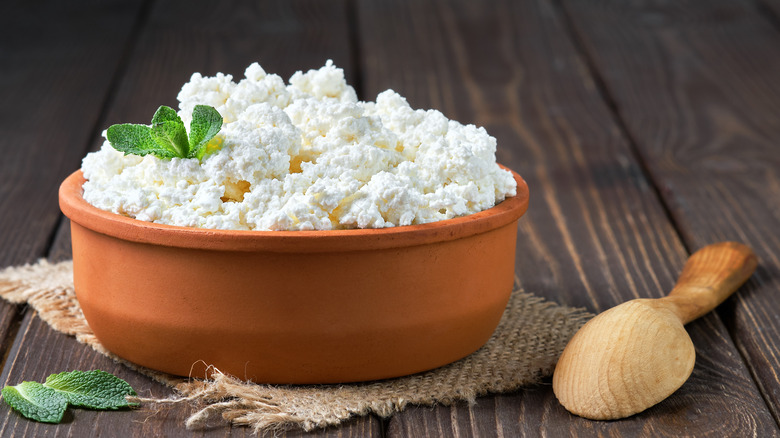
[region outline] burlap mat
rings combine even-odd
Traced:
[[[39,317],[56,330],[74,336],[97,351],[174,388],[178,395],[169,399],[138,399],[143,403],[189,403],[197,407],[185,424],[190,428],[202,427],[211,419],[220,417],[230,424],[251,426],[257,432],[282,430],[293,427],[310,430],[339,424],[351,417],[371,414],[387,417],[402,410],[408,405],[449,405],[459,401],[474,402],[479,395],[512,391],[538,382],[544,377],[550,375],[559,356],[568,341],[591,315],[581,310],[560,306],[516,289],[513,293],[499,326],[488,343],[475,353],[455,363],[430,371],[400,378],[358,384],[289,386],[246,383],[220,373],[212,380],[184,379],[140,367],[112,355],[96,339],[85,320],[75,296],[72,280],[72,261],[53,264],[41,260],[36,264],[0,270],[0,296],[13,303],[27,303],[38,312]]]

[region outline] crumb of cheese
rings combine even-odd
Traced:
[[[321,69],[295,73],[286,84],[279,76],[266,73],[258,63],[251,64],[237,84],[230,75],[203,76],[196,72],[179,92],[179,114],[188,127],[195,104],[213,105],[225,119],[221,132],[211,141],[222,148],[202,159],[162,159],[152,156],[123,155],[105,141],[101,149],[83,158],[84,200],[99,208],[141,220],[174,225],[220,229],[271,230],[314,230],[391,227],[437,221],[478,212],[491,207],[516,192],[516,184],[510,173],[499,168],[495,161],[496,141],[482,128],[451,121],[436,110],[413,110],[402,96],[391,90],[380,93],[374,102],[358,102],[354,89],[346,83],[343,72],[329,61]]]

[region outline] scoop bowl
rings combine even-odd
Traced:
[[[692,373],[695,363],[695,347],[684,326],[714,309],[748,280],[757,267],[758,261],[752,249],[738,242],[719,242],[700,249],[688,259],[674,288],[666,297],[654,299],[634,299],[612,308],[596,316],[582,327],[569,342],[558,361],[553,376],[553,391],[563,406],[573,414],[595,420],[615,420],[636,414],[664,400],[682,386]]]

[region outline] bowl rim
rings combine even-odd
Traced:
[[[517,193],[491,208],[477,213],[425,224],[367,229],[292,231],[231,230],[184,227],[143,221],[99,209],[84,201],[82,185],[86,181],[81,170],[75,171],[62,182],[59,189],[59,202],[61,211],[74,223],[98,233],[133,242],[183,248],[231,251],[314,252],[352,251],[406,247],[453,240],[487,232],[515,222],[527,211],[529,196],[528,186],[520,175],[504,166],[498,165],[511,173],[517,184]]]

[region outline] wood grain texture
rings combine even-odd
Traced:
[[[759,9],[769,21],[773,22],[776,27],[780,27],[780,0],[757,0],[757,4]]]
[[[737,240],[753,247],[759,258],[759,270],[740,292],[719,309],[741,353],[745,356],[776,419],[780,419],[780,321],[777,316],[780,305],[780,236],[780,157],[777,140],[780,136],[780,34],[777,23],[749,2],[707,1],[626,3],[617,1],[591,2],[563,1],[577,32],[637,148],[676,223],[687,246],[694,249],[718,240]]]
[[[670,291],[687,254],[635,155],[572,41],[567,38],[566,24],[549,1],[431,2],[358,3],[365,95],[369,98],[389,86],[408,98],[413,107],[433,107],[462,122],[485,126],[499,141],[498,159],[525,177],[531,190],[531,207],[519,226],[517,271],[524,289],[559,302],[600,311],[632,298],[661,296]],[[390,419],[388,436],[420,436],[441,433],[451,436],[490,436],[495,427],[507,437],[561,428],[574,435],[580,430],[606,435],[678,435],[694,429],[716,437],[723,429],[777,435],[777,428],[719,318],[712,314],[688,326],[702,366],[696,367],[690,380],[666,401],[641,414],[620,422],[594,423],[571,416],[557,404],[548,387],[542,404],[537,393],[504,395],[495,415],[469,415],[467,407],[411,409]],[[724,420],[710,431],[701,425],[702,413]],[[496,397],[479,398],[477,406],[494,403]],[[495,418],[513,420],[495,426]]]
[[[105,114],[100,115],[98,109],[71,113],[74,118],[89,116],[92,124],[98,123],[97,134],[111,124],[124,122],[147,123],[158,106],[164,104],[176,107],[176,93],[195,71],[210,75],[220,72],[233,74],[236,81],[242,79],[245,67],[257,60],[269,72],[279,73],[285,80],[295,71],[321,67],[328,57],[345,69],[348,77],[352,77],[346,1],[322,2],[309,0],[250,3],[238,2],[180,1],[153,2],[139,29],[129,57]],[[187,431],[182,429],[186,418],[193,410],[190,406],[170,406],[155,413],[144,409],[124,412],[71,411],[65,425],[42,425],[25,420],[3,404],[0,408],[0,436],[85,436],[251,436],[251,429],[226,427],[220,422],[205,431]],[[41,380],[51,373],[76,369],[101,368],[128,380],[141,395],[167,396],[170,390],[101,356],[70,338],[55,332],[28,312],[16,337],[16,343],[10,352],[1,378],[2,382],[15,384],[23,380]],[[342,427],[307,433],[292,431],[281,436],[354,437],[382,436],[382,421],[369,415],[350,422]],[[60,226],[49,253],[53,261],[68,258],[70,246],[68,224],[66,219]],[[63,176],[79,167],[79,161],[87,149],[82,146],[71,161],[62,163]],[[100,137],[89,138],[90,149],[97,149],[103,141]],[[42,153],[50,153],[52,146],[44,141],[40,146]],[[13,231],[28,235],[27,230],[14,225]],[[58,183],[50,182],[51,187],[37,191],[49,189],[55,194]],[[56,211],[56,196],[49,204]],[[54,220],[47,232],[48,237],[56,224]],[[33,174],[28,169],[22,172],[28,177]]]
[[[113,77],[120,64],[132,28],[141,10],[141,2],[119,1],[75,1],[66,5],[55,1],[28,2],[24,1],[4,2],[0,22],[4,37],[0,38],[0,92],[3,100],[0,110],[0,246],[0,267],[31,262],[45,255],[60,217],[57,201],[58,184],[80,161],[110,89]],[[5,358],[21,314],[16,306],[0,301],[0,350]]]
[[[0,70],[0,90],[4,103],[0,109],[0,210],[4,212],[0,218],[0,266],[30,262],[45,254],[50,237],[60,216],[57,204],[57,189],[60,181],[79,164],[108,94],[115,71],[118,67],[132,28],[141,9],[141,2],[121,1],[79,1],[66,4],[54,1],[31,2],[17,1],[4,4],[0,22],[5,37],[0,40],[2,63]]]
[[[686,261],[678,280],[670,294],[658,302],[664,302],[672,310],[682,323],[686,324],[713,310],[743,285],[755,272],[758,261],[753,251],[746,245],[736,242],[718,242],[704,247],[698,250]]]
[[[702,402],[702,396],[688,393],[676,393],[674,397],[637,415],[617,421],[594,421],[572,416],[558,403],[547,383],[534,388],[529,388],[518,394],[503,394],[479,398],[476,404],[461,403],[453,407],[417,408],[404,413],[402,421],[390,420],[387,437],[408,437],[425,436],[470,438],[479,437],[669,437],[691,436],[720,438],[726,437],[763,436],[749,414],[739,413],[723,422],[720,410]],[[724,388],[719,385],[708,390],[706,398],[717,397]],[[751,380],[740,380],[736,382],[728,382],[729,390],[739,390],[739,384],[751,384]],[[778,436],[770,431],[767,436]]]

